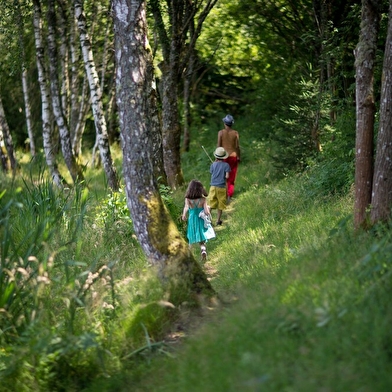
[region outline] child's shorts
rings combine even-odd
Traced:
[[[218,208],[218,209],[222,210],[226,209],[227,197],[227,192],[226,187],[224,188],[217,187],[213,186],[211,186],[209,192],[208,199],[208,203],[210,207],[210,208],[214,209]]]

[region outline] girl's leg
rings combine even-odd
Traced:
[[[207,256],[207,252],[206,247],[204,242],[202,242],[200,243],[201,251],[201,256],[202,260],[206,260]]]

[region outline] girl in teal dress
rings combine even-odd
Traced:
[[[208,194],[200,181],[196,180],[192,180],[189,184],[185,196],[185,202],[182,217],[183,222],[187,219],[187,214],[189,211],[189,215],[187,229],[187,237],[190,245],[196,243],[200,243],[201,255],[202,259],[206,261],[207,255],[206,245],[207,240],[204,235],[206,229],[204,225],[204,220],[199,217],[200,212],[204,210],[206,215],[210,216],[210,211],[207,202],[207,196]]]

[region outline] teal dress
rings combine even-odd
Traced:
[[[187,229],[187,237],[190,244],[202,242],[207,242],[206,237],[205,239],[204,233],[206,230],[204,226],[204,221],[199,217],[199,213],[205,208],[198,206],[202,204],[203,199],[193,199],[195,200],[188,199],[189,203],[189,208],[188,213],[189,213]]]

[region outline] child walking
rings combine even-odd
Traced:
[[[202,260],[206,260],[207,256],[206,244],[207,240],[204,234],[206,230],[204,224],[204,220],[199,217],[200,212],[203,211],[206,215],[210,216],[210,212],[207,203],[207,193],[201,182],[197,180],[192,180],[189,184],[185,196],[185,202],[182,217],[183,222],[187,219],[187,214],[189,211],[189,216],[187,228],[187,237],[190,245],[194,243],[200,243],[201,256]]]
[[[226,180],[228,179],[231,169],[229,164],[223,160],[228,157],[227,151],[222,147],[217,147],[214,153],[216,160],[211,164],[210,169],[211,176],[210,187],[208,198],[209,204],[211,209],[217,209],[217,225],[222,225],[222,219],[221,221],[222,211],[226,209],[227,203],[227,195]]]

